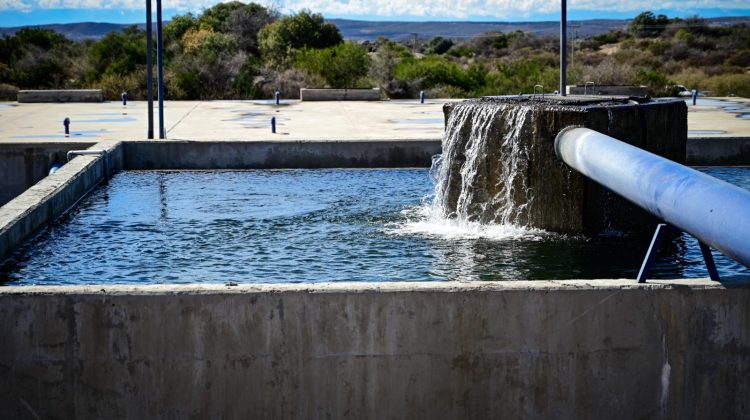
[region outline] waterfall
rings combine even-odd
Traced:
[[[442,144],[443,154],[433,160],[431,174],[435,183],[435,195],[432,205],[434,211],[449,219],[486,224],[513,225],[517,226],[528,224],[525,210],[533,199],[532,191],[528,188],[526,175],[529,165],[528,143],[524,138],[526,133],[532,130],[528,117],[533,108],[509,103],[469,101],[453,105],[448,117]]]

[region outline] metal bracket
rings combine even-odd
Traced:
[[[584,85],[584,95],[587,95],[588,87],[590,84],[592,87],[592,93],[590,94],[594,95],[595,91],[595,83],[591,81],[587,81]]]
[[[665,236],[680,231],[674,227],[667,224],[658,224],[651,242],[636,279],[640,283],[645,283],[649,276],[657,255]],[[709,246],[700,241],[698,241],[711,281],[721,281]]]
[[[544,86],[540,84],[538,84],[534,86],[534,89],[532,99],[536,99],[537,93],[537,88],[541,88],[540,91],[543,100],[545,96],[544,90]]]

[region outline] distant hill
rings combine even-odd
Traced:
[[[468,38],[487,32],[510,32],[518,30],[539,35],[555,35],[559,33],[559,22],[554,21],[544,22],[423,22],[387,21],[382,22],[339,19],[328,20],[338,26],[345,39],[358,40],[374,40],[381,36],[397,40],[401,40],[416,36],[423,39],[438,36],[453,38]],[[73,40],[98,39],[112,31],[120,31],[133,24],[122,24],[84,22],[80,23],[37,25],[37,27],[52,29]],[[622,19],[596,19],[594,20],[570,21],[569,24],[574,25],[579,37],[588,37],[604,33],[612,29],[625,29],[630,20]],[[710,25],[724,26],[742,23],[750,24],[750,17],[722,17],[705,19]],[[0,28],[0,36],[13,34],[25,26]],[[142,30],[146,24],[137,24]]]

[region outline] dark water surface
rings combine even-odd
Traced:
[[[483,226],[446,220],[434,215],[429,204],[433,188],[426,169],[399,170],[290,170],[268,171],[130,171],[117,174],[108,186],[97,189],[66,215],[0,265],[0,284],[219,283],[428,280],[461,279],[472,280],[604,278],[635,277],[651,236],[573,237],[511,226]],[[696,241],[684,235],[665,249],[653,274],[656,278],[707,277]],[[750,168],[704,168],[705,172],[750,189]],[[720,275],[750,274],[747,269],[715,252]]]

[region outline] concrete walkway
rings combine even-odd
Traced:
[[[185,101],[165,102],[165,119],[168,139],[191,140],[334,140],[338,141],[359,140],[437,140],[441,138],[444,124],[442,106],[447,100],[429,100],[423,105],[414,100],[370,102],[312,102],[284,101],[278,106],[271,101]],[[138,140],[147,138],[146,102],[130,102],[126,108],[120,102],[48,104],[20,104],[13,102],[0,102],[0,142],[33,142],[61,140]],[[739,98],[701,98],[698,106],[689,106],[689,138],[750,137],[750,119],[738,117],[744,115],[741,109],[750,114],[750,100]],[[62,121],[67,117],[71,119],[71,137],[65,138]],[[271,117],[277,119],[277,134],[271,134]],[[158,137],[158,118],[155,118],[155,136]]]

